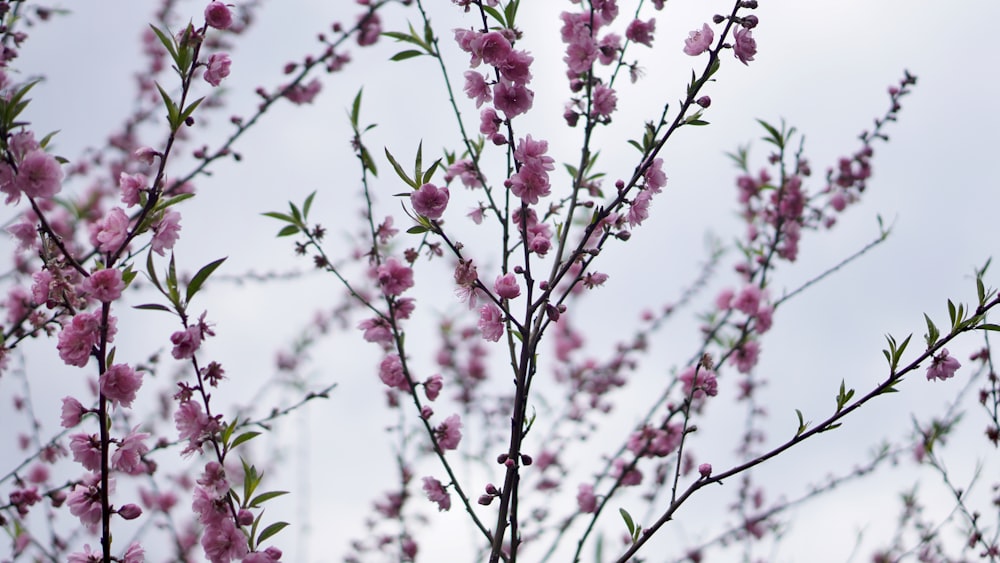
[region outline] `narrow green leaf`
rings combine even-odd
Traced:
[[[287,522],[277,522],[268,526],[263,530],[261,532],[257,539],[258,545],[278,533],[283,529],[289,525]]]
[[[409,186],[415,189],[419,188],[419,185],[416,185],[414,180],[411,180],[405,173],[400,165],[394,158],[388,150],[388,148],[385,148],[385,154],[394,169],[399,177]]]
[[[308,219],[309,214],[313,200],[316,194],[316,191],[314,191],[305,199],[302,211],[304,220]]]
[[[150,23],[150,26],[160,41],[170,54],[176,63],[177,53],[172,35],[168,33],[165,33]]]
[[[361,102],[362,98],[363,88],[361,88],[356,95],[352,103],[350,118],[353,128],[356,129],[358,128],[358,124]]]
[[[505,28],[509,27],[506,22],[504,17],[499,11],[494,8],[480,4],[481,9]]]
[[[393,55],[390,59],[391,61],[395,61],[397,62],[424,55],[426,53],[416,50],[404,50]]]
[[[407,233],[412,234],[420,234],[425,233],[429,230],[427,228],[421,225],[415,225],[407,230]]]
[[[284,495],[289,493],[286,491],[272,491],[257,495],[251,500],[249,505],[252,507],[259,507],[263,503],[274,498]]]
[[[202,267],[191,280],[187,287],[185,300],[189,303],[193,297],[201,287],[207,279],[227,258],[225,257],[214,261]]]
[[[152,257],[153,253],[154,252],[150,251],[147,257],[147,273],[151,281],[154,285],[161,293],[165,294],[165,293],[157,277]]]
[[[172,312],[169,308],[163,305],[159,304],[152,303],[150,304],[145,304],[141,305],[133,306],[133,308],[143,310],[155,310],[159,311]]]
[[[289,215],[277,212],[266,212],[261,215],[284,221],[295,224],[295,220]]]
[[[976,327],[979,329],[991,331],[1000,331],[1000,325],[989,323],[985,323]]]
[[[157,83],[155,83],[158,90],[166,106],[168,113],[168,123],[173,131],[179,128],[178,111],[176,105],[163,88]]]
[[[281,229],[276,236],[278,238],[290,236],[300,233],[301,228],[295,225],[287,225]]]
[[[619,510],[622,517],[625,522],[628,529],[630,535],[634,534],[635,528],[634,523],[630,515],[624,508],[620,508]]]
[[[260,435],[260,432],[253,431],[249,431],[239,435],[233,441],[230,446],[231,449]]]
[[[181,113],[179,119],[182,122],[192,115],[194,111],[200,104],[204,100],[204,96],[196,100],[187,106]]]

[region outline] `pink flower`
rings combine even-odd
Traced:
[[[439,480],[432,477],[423,477],[423,488],[429,500],[438,504],[439,511],[446,511],[450,509],[451,505],[450,495]]]
[[[435,430],[435,434],[439,446],[446,450],[452,450],[456,449],[462,437],[461,430],[462,424],[458,414],[454,414],[449,417],[440,425]]]
[[[381,34],[381,23],[378,14],[374,12],[369,12],[359,16],[359,21],[360,30],[357,36],[357,42],[359,46],[367,46],[375,44],[378,40]]]
[[[756,364],[758,360],[760,345],[755,341],[747,341],[735,350],[732,357],[737,369],[741,373],[749,373]]]
[[[684,395],[696,399],[700,399],[706,396],[716,396],[718,392],[718,386],[715,374],[711,371],[703,369],[698,370],[694,367],[688,367],[679,377],[683,384],[683,389]],[[697,370],[697,378],[694,377]]]
[[[508,120],[526,112],[532,107],[534,94],[532,90],[528,89],[524,84],[514,83],[502,78],[494,87],[493,95],[495,108],[503,112]]]
[[[113,269],[103,269],[93,273],[83,281],[81,286],[84,292],[88,293],[101,302],[108,303],[118,299],[125,287],[120,270],[112,268]]]
[[[115,207],[109,211],[103,220],[97,222],[96,227],[96,234],[95,238],[98,244],[100,252],[112,252],[118,249],[125,241],[128,235],[129,219],[121,208]]]
[[[734,53],[737,58],[746,65],[749,61],[753,61],[756,53],[756,43],[752,36],[752,32],[748,29],[741,27],[734,34],[735,40]]]
[[[432,220],[436,220],[440,219],[447,206],[450,194],[447,187],[439,188],[432,184],[428,183],[423,185],[411,194],[411,202],[415,212]]]
[[[211,461],[206,464],[204,472],[197,482],[205,488],[205,490],[212,494],[217,498],[221,498],[228,494],[230,489],[230,485],[226,476],[225,468],[218,461]]]
[[[125,438],[121,439],[116,450],[112,456],[112,465],[114,469],[133,475],[141,474],[145,468],[140,457],[149,451],[148,446],[142,441],[149,437],[149,434],[144,432],[136,432],[137,428],[136,426]]]
[[[120,404],[125,407],[130,408],[142,383],[142,375],[135,372],[128,364],[115,364],[100,376],[100,387],[101,393],[116,405]]]
[[[653,33],[655,30],[655,18],[651,18],[648,22],[643,22],[638,19],[633,20],[628,26],[626,30],[626,37],[631,41],[651,47],[653,39]]]
[[[701,30],[690,31],[688,38],[685,41],[684,53],[693,56],[699,55],[710,48],[714,39],[714,31],[705,23]]]
[[[220,1],[212,1],[206,8],[204,13],[207,26],[222,30],[229,28],[232,23],[232,15],[228,7]]]
[[[84,525],[93,526],[100,522],[102,517],[100,486],[100,475],[96,473],[85,476],[81,483],[74,486],[66,499],[71,513],[79,518]],[[109,480],[109,489],[112,484]]]
[[[54,277],[49,269],[44,269],[32,274],[33,283],[31,288],[33,302],[37,305],[47,305],[49,300],[50,290]]]
[[[491,138],[498,134],[499,130],[499,126],[502,121],[498,116],[495,110],[491,108],[482,109],[480,116],[480,133],[487,137]],[[32,235],[34,234],[34,230],[32,228]]]
[[[505,61],[512,51],[512,45],[503,34],[497,31],[493,31],[478,36],[471,41],[472,53],[482,59],[482,61],[491,66],[498,66]]]
[[[171,352],[172,356],[176,359],[191,359],[200,346],[202,339],[202,333],[200,329],[197,325],[193,325],[182,331],[178,331],[172,334],[170,338],[174,346]]]
[[[594,90],[592,111],[593,115],[608,118],[615,111],[617,104],[617,97],[615,91],[602,84],[598,84]]]
[[[594,494],[592,485],[588,484],[580,484],[579,487],[577,497],[578,507],[582,513],[593,513],[596,511],[597,503],[597,499]]]
[[[634,467],[626,471],[626,464],[625,460],[621,458],[618,458],[613,461],[612,476],[619,480],[620,484],[623,486],[634,486],[640,484],[642,481],[643,476],[641,472]]]
[[[230,74],[231,61],[228,55],[216,53],[211,55],[207,64],[203,76],[206,81],[213,86],[218,87],[221,81]]]
[[[433,401],[438,397],[443,387],[443,380],[441,375],[435,374],[428,378],[424,383],[424,390],[428,400]]]
[[[300,84],[296,84],[283,89],[285,97],[293,103],[297,105],[312,103],[315,98],[322,89],[322,84],[316,77],[308,83],[304,85]]]
[[[202,537],[201,544],[209,560],[213,563],[228,563],[232,560],[240,561],[249,551],[247,538],[231,519],[226,518],[221,520],[218,525],[207,526]]]
[[[735,294],[733,290],[728,288],[721,291],[717,297],[715,303],[717,308],[721,310],[725,310],[729,309],[732,305],[731,304]]]
[[[366,341],[381,344],[384,346],[391,344],[393,340],[393,335],[389,323],[381,317],[376,317],[363,320],[359,323],[358,328],[364,331],[363,337]]]
[[[77,400],[72,397],[63,397],[63,404],[61,420],[63,428],[71,428],[80,423],[80,418],[87,412]]]
[[[380,364],[379,376],[383,383],[390,387],[404,391],[408,391],[410,388],[409,382],[404,371],[400,357],[396,354],[388,354]]]
[[[732,303],[732,307],[737,309],[750,316],[755,316],[759,308],[763,293],[758,286],[751,284],[743,288]]]
[[[699,473],[702,478],[708,478],[712,472],[712,468],[711,464],[705,463],[699,465]]]
[[[70,440],[70,447],[74,460],[80,463],[87,469],[95,472],[100,471],[101,465],[101,455],[100,442],[96,435],[90,435],[81,433],[71,435]]]
[[[502,298],[507,299],[513,299],[519,296],[521,293],[516,277],[514,273],[509,273],[505,275],[498,276],[495,282],[494,287],[495,292]]]
[[[177,411],[174,416],[175,424],[179,432],[179,440],[189,440],[189,446],[185,449],[185,453],[190,453],[196,451],[200,451],[200,446],[203,436],[207,433],[209,425],[209,418],[202,410],[201,405],[195,401],[188,400],[181,403]]]
[[[102,559],[102,553],[92,551],[89,544],[84,544],[84,552],[76,552],[69,555],[67,559],[68,563],[100,563]]]
[[[492,92],[483,75],[474,71],[467,71],[463,74],[466,80],[464,90],[469,98],[476,100],[476,107],[479,108],[484,102],[488,102],[492,100]]]
[[[127,207],[131,207],[139,203],[141,190],[145,189],[148,181],[145,175],[141,174],[130,175],[122,171],[119,177],[119,185],[122,192],[122,201]]]
[[[123,553],[122,563],[144,563],[144,549],[137,543],[133,542],[129,546],[124,554]]]
[[[26,154],[20,164],[14,183],[15,187],[26,195],[32,198],[51,198],[60,191],[63,174],[58,162],[54,157],[39,149],[35,149]]]
[[[177,211],[171,210],[167,210],[159,221],[153,226],[154,234],[152,240],[152,250],[161,256],[165,255],[165,250],[171,250],[179,237],[181,215]]]
[[[480,319],[478,324],[484,339],[495,342],[499,341],[503,334],[504,329],[503,314],[499,308],[491,303],[483,306],[480,310]]]
[[[58,338],[57,348],[61,359],[69,365],[80,367],[86,366],[92,351],[99,339],[100,333],[100,315],[97,311],[93,313],[79,313],[73,317],[69,324],[63,328]]]
[[[412,269],[402,264],[396,258],[388,258],[385,262],[377,268],[376,273],[379,284],[382,288],[383,293],[388,296],[398,296],[414,285]]]
[[[942,348],[940,352],[933,357],[931,365],[928,367],[926,376],[928,380],[945,380],[954,376],[956,371],[961,367],[960,361],[950,356],[947,348]]]

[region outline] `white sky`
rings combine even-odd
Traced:
[[[877,145],[868,193],[831,234],[805,235],[799,263],[780,267],[773,291],[795,287],[877,236],[877,213],[896,226],[890,241],[778,313],[758,370],[771,381],[766,393],[770,444],[793,431],[794,408],[817,420],[830,411],[840,379],[861,391],[884,376],[883,333],[922,335],[924,311],[944,324],[946,298],[969,302],[976,294],[969,273],[997,251],[995,216],[1000,193],[991,165],[995,159],[999,84],[989,63],[1000,6],[994,2],[843,1],[826,3],[761,0],[757,60],[745,68],[729,55],[711,86],[710,127],[683,130],[663,155],[669,186],[653,206],[651,219],[626,246],[613,245],[597,267],[612,276],[607,287],[583,302],[578,319],[595,325],[588,341],[598,351],[627,330],[641,309],[671,300],[696,273],[707,231],[729,242],[738,233],[733,170],[723,153],[761,136],[754,118],[788,122],[807,134],[807,151],[817,177],[838,157],[856,150],[855,138],[887,105],[886,89],[908,69],[920,78],[885,146]],[[426,162],[438,147],[456,148],[454,118],[447,111],[436,68],[428,58],[388,63],[399,47],[385,40],[371,50],[350,52],[355,60],[344,73],[323,77],[324,89],[314,106],[297,108],[282,103],[237,147],[245,160],[216,164],[211,177],[198,180],[199,197],[186,204],[177,260],[190,271],[217,257],[230,256],[221,273],[280,271],[309,266],[292,255],[290,239],[274,240],[277,224],[259,215],[319,190],[313,213],[329,230],[331,244],[355,232],[359,207],[357,166],[349,147],[348,105],[360,86],[366,88],[362,121],[379,123],[366,142],[379,161],[379,213],[400,213],[389,195],[403,190],[381,155],[385,145],[404,163],[423,139]],[[374,365],[380,353],[353,331],[324,340],[309,368],[315,383],[338,382],[332,397],[284,423],[258,456],[282,455],[288,465],[266,485],[293,491],[266,516],[293,522],[276,540],[289,561],[338,561],[361,529],[373,498],[391,485],[392,453],[383,431],[388,419]],[[34,29],[17,65],[27,74],[45,72],[47,80],[35,88],[28,117],[40,131],[59,129],[55,150],[69,158],[106,139],[131,101],[131,73],[138,71],[138,36],[151,15],[151,4],[117,1],[70,3],[75,13]],[[275,350],[286,346],[316,311],[341,303],[343,293],[332,278],[309,277],[293,283],[208,287],[195,308],[207,308],[219,332],[204,350],[232,376],[215,394],[218,401],[246,402],[272,373]],[[881,438],[898,439],[911,429],[910,411],[930,413],[960,388],[960,381],[931,384],[918,377],[901,385],[904,392],[865,409],[847,425],[760,470],[759,478],[779,486],[769,498],[796,496],[805,484],[850,469]],[[211,146],[228,133],[227,115],[247,113],[257,102],[252,90],[282,82],[281,66],[315,47],[314,37],[333,21],[353,19],[353,2],[266,3],[254,28],[233,52],[230,110],[213,116],[204,140]],[[632,51],[648,72],[637,85],[624,87],[614,125],[599,134],[610,181],[631,169],[633,151],[624,144],[643,120],[657,117],[661,103],[679,98],[693,62],[681,53],[684,36],[730,3],[674,0],[657,17],[655,48]],[[792,513],[795,525],[778,552],[758,554],[774,561],[845,561],[859,529],[881,545],[898,512],[897,495],[915,480],[911,471],[887,472]],[[548,139],[556,161],[573,159],[578,132],[561,128],[562,103],[568,99],[556,18],[567,2],[524,2],[519,19],[535,63],[536,109],[517,131]],[[82,391],[82,372],[51,361],[53,342],[24,345],[36,409],[52,433],[60,396]],[[661,334],[635,388],[622,395],[624,406],[640,400],[694,349],[698,323],[688,315]],[[693,540],[711,535],[736,487],[708,494],[682,509],[679,522],[645,553],[653,562],[669,558],[678,538]],[[431,303],[452,314],[450,271],[424,268],[417,274],[443,288],[417,294],[422,304],[409,341],[419,373],[430,373],[435,341],[419,337],[439,318]],[[122,314],[120,345],[124,358],[137,362],[164,345],[173,328],[158,313]],[[702,426],[696,450],[719,468],[727,466],[743,412],[722,401]],[[439,517],[421,543],[421,560],[469,560],[467,527],[459,510]],[[986,421],[975,409],[959,428],[965,438],[951,443],[957,482],[967,482],[977,460],[993,454],[980,437]],[[428,2],[436,29],[450,50],[451,27],[473,25],[447,2]],[[730,255],[706,297],[735,282]],[[606,433],[632,425],[641,408],[622,408]],[[972,336],[951,350],[963,363],[980,342]],[[386,31],[406,28],[401,9],[383,15]],[[3,402],[0,428],[23,428]],[[6,377],[0,381],[3,401],[22,390]],[[412,492],[420,498],[419,477],[443,473],[431,464],[418,473]],[[934,476],[924,473],[924,491],[941,497]],[[14,459],[11,434],[0,439],[4,459]],[[616,534],[623,528],[612,510],[604,520]],[[182,9],[199,18],[202,2],[185,2]],[[762,165],[767,150],[757,141],[752,153]],[[576,487],[571,477],[564,498],[571,503]],[[939,520],[951,508],[946,502],[933,512]],[[483,484],[477,477],[466,487],[476,493]],[[470,110],[466,120],[474,130],[479,118]],[[450,223],[473,234],[458,216]],[[461,88],[459,64],[451,78]],[[433,512],[417,497],[415,506]]]

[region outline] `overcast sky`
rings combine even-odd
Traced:
[[[920,79],[885,144],[876,145],[872,177],[863,203],[849,210],[833,233],[806,234],[797,264],[781,266],[771,291],[794,288],[878,236],[877,214],[895,227],[889,241],[781,311],[764,342],[759,372],[771,381],[765,392],[772,443],[793,432],[794,408],[817,420],[829,412],[841,378],[861,391],[884,377],[883,334],[921,336],[924,311],[945,324],[947,298],[968,302],[976,296],[970,272],[996,253],[999,192],[995,171],[1000,85],[991,64],[1000,5],[994,2],[839,1],[761,0],[757,59],[746,67],[726,53],[717,82],[706,87],[714,102],[705,116],[712,126],[682,130],[663,155],[669,186],[652,207],[651,219],[627,244],[610,246],[597,268],[612,275],[608,286],[586,300],[578,317],[595,328],[588,338],[597,351],[627,332],[641,310],[670,301],[696,274],[708,232],[729,244],[739,234],[733,168],[724,153],[761,137],[755,118],[790,123],[806,133],[806,151],[817,173],[858,148],[856,138],[888,105],[887,89],[907,69]],[[357,230],[359,175],[349,144],[347,109],[358,88],[365,87],[362,122],[378,124],[367,140],[382,173],[375,185],[380,213],[403,217],[391,195],[402,190],[382,156],[384,146],[408,161],[422,139],[427,162],[442,147],[455,150],[457,133],[435,66],[428,57],[392,64],[386,59],[401,48],[384,38],[374,49],[350,51],[354,60],[343,73],[322,77],[325,89],[312,107],[279,104],[238,146],[244,162],[223,161],[197,183],[199,196],[186,204],[177,260],[190,271],[220,256],[230,257],[220,274],[308,269],[308,262],[294,257],[289,239],[274,240],[278,225],[260,215],[317,191],[314,214],[330,231],[331,250]],[[288,561],[339,561],[377,495],[392,484],[392,451],[382,428],[389,423],[375,369],[380,353],[353,331],[323,341],[307,370],[314,384],[339,383],[331,398],[280,424],[273,447],[289,461],[272,486],[293,491],[290,499],[274,509],[294,525],[276,538]],[[71,2],[74,13],[33,29],[16,66],[27,75],[45,73],[27,116],[40,131],[59,130],[54,149],[71,160],[85,148],[102,144],[131,103],[133,73],[141,71],[137,38],[153,15],[147,2]],[[297,281],[257,285],[212,285],[198,299],[218,328],[205,352],[226,366],[231,378],[215,394],[217,401],[246,402],[272,373],[276,350],[287,346],[316,311],[342,303],[343,289],[330,277],[307,276]],[[601,160],[613,181],[631,171],[635,152],[624,143],[666,103],[680,99],[694,61],[680,52],[687,32],[730,8],[729,2],[674,0],[658,13],[654,48],[631,51],[647,72],[636,85],[623,85],[614,125],[600,132]],[[336,20],[352,21],[357,6],[343,2],[265,2],[255,26],[233,52],[232,74],[225,82],[231,108],[213,116],[203,138],[211,146],[229,132],[228,114],[246,115],[257,104],[254,88],[279,84],[283,65],[315,50],[315,36]],[[773,496],[792,498],[808,483],[847,470],[880,438],[899,439],[911,428],[910,412],[931,413],[959,389],[961,381],[929,383],[916,376],[901,387],[904,392],[863,410],[852,422],[760,471],[760,479],[782,484]],[[899,511],[896,496],[915,479],[913,472],[887,473],[795,512],[796,525],[772,561],[845,561],[859,529],[880,545]],[[525,2],[519,15],[524,47],[534,56],[535,111],[519,125],[519,133],[545,138],[559,163],[574,159],[580,133],[562,126],[562,106],[570,96],[563,71],[558,14],[569,2]],[[697,321],[689,315],[661,334],[637,388],[624,394],[618,425],[627,429],[646,408],[627,409],[689,357],[699,338]],[[60,396],[84,389],[82,372],[51,361],[53,341],[23,346],[38,413],[54,433]],[[730,496],[712,494],[682,511],[679,524],[646,554],[654,561],[671,552],[668,538],[696,541],[712,534],[693,522],[726,520]],[[157,313],[123,314],[120,348],[132,362],[165,345],[172,330]],[[442,517],[420,546],[423,560],[468,560],[464,515],[456,510]],[[727,403],[709,414],[698,451],[727,468],[742,412]],[[968,481],[976,459],[992,454],[980,436],[987,420],[974,410],[961,427],[965,440],[952,443],[958,482]],[[455,55],[450,29],[475,25],[447,1],[427,4],[459,85],[464,55]],[[424,268],[430,287],[420,326],[430,331],[439,314],[462,310],[451,298],[450,271]],[[435,343],[412,332],[410,342],[421,373],[430,373]],[[383,16],[385,30],[402,30],[417,14],[393,8]],[[729,254],[705,297],[736,283]],[[981,343],[972,336],[951,349],[963,362]],[[759,168],[768,150],[757,140],[750,151]],[[7,378],[0,381],[0,397],[22,392]],[[930,473],[921,475],[928,494],[941,496]],[[461,99],[467,124],[478,124],[473,106]],[[0,408],[0,427],[24,424]],[[182,8],[199,20],[202,2],[185,2]],[[474,233],[453,206],[458,232]],[[622,4],[622,26],[634,8]],[[4,436],[0,445],[9,452],[13,436]],[[163,132],[147,137],[155,147]],[[430,465],[420,475],[442,473]],[[607,529],[621,531],[615,516]],[[860,504],[879,506],[867,515]],[[174,175],[189,168],[179,160]]]

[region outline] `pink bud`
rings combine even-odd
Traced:
[[[142,514],[142,509],[135,504],[127,504],[118,509],[119,515],[126,520],[132,520],[138,517]]]

